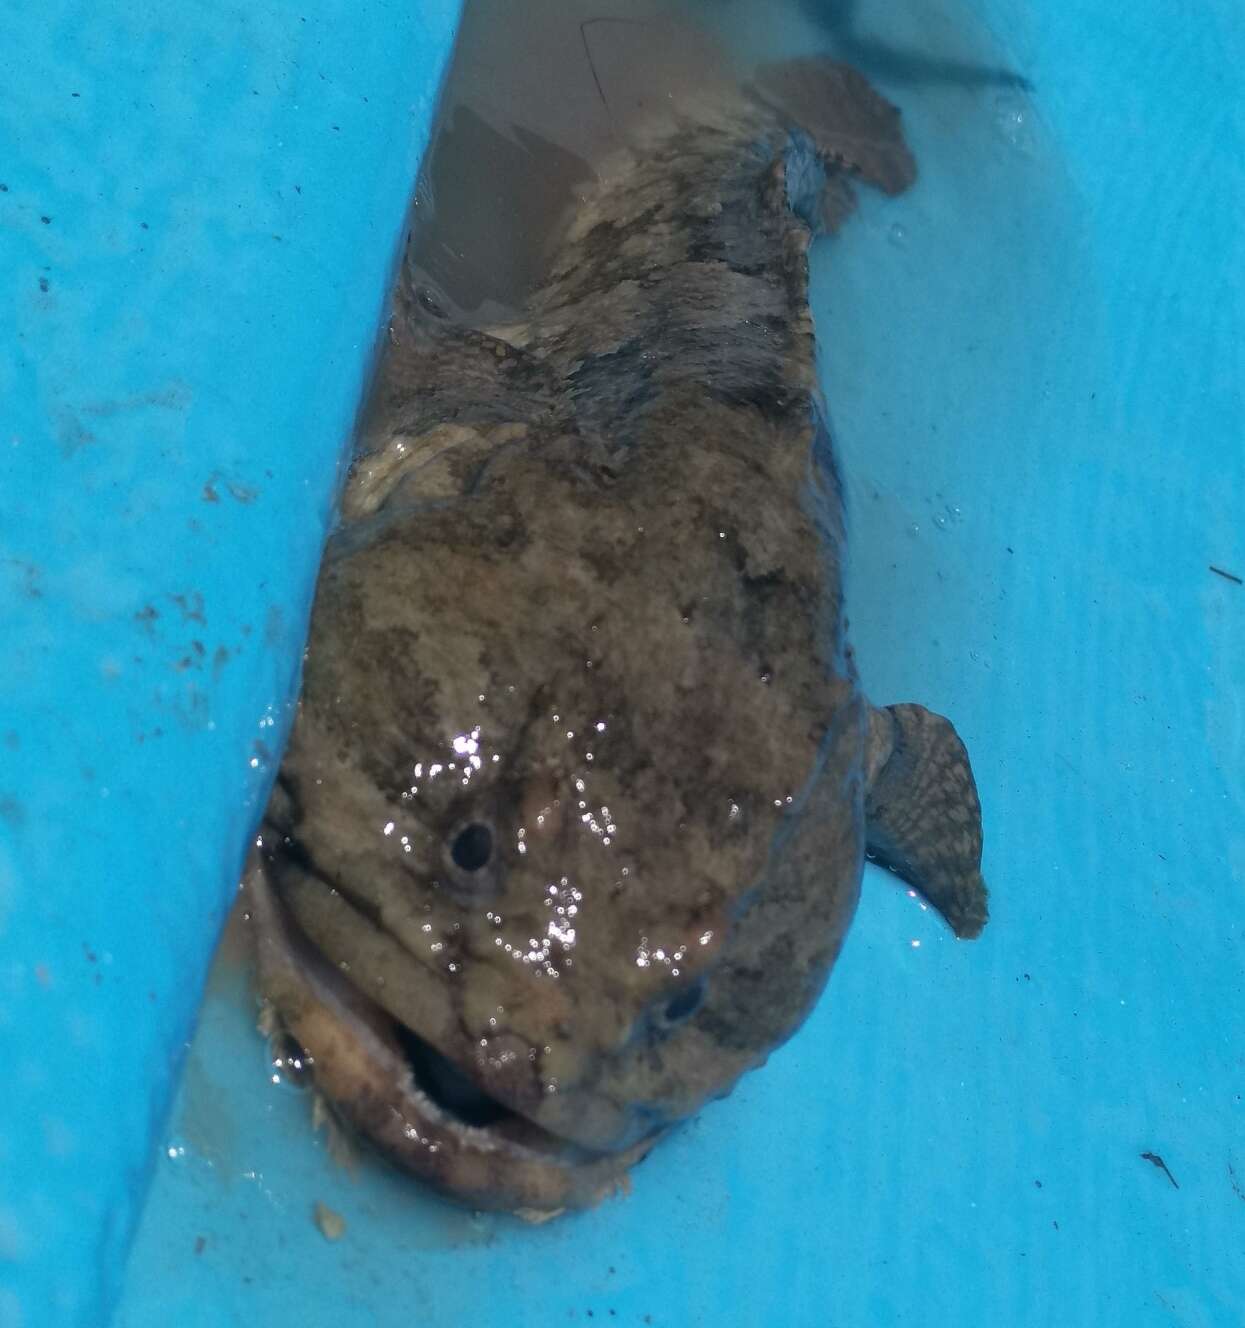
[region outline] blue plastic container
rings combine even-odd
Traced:
[[[300,1092],[274,1083],[237,968],[218,966],[189,1056],[182,1057],[207,958],[283,737],[309,589],[454,16],[452,5],[354,6],[141,11],[115,2],[0,17],[0,277],[14,313],[0,367],[0,631],[0,1059],[9,1085],[0,1117],[0,1325],[98,1323],[117,1294],[119,1328],[297,1322],[301,1328],[468,1324],[899,1325],[1237,1328],[1245,1302],[1244,940],[1239,905],[1245,865],[1245,281],[1245,19],[1236,3],[1043,6],[973,0],[904,16],[879,1],[858,13],[852,51],[903,109],[922,179],[904,199],[875,199],[813,260],[822,370],[851,501],[851,633],[873,699],[918,699],[954,717],[972,751],[985,811],[993,920],[981,942],[960,945],[892,879],[869,869],[861,909],[824,1001],[798,1038],[638,1168],[631,1196],[542,1228],[453,1210],[367,1162],[355,1174],[332,1163]],[[843,4],[794,4],[737,37],[773,55],[843,42]],[[1032,79],[1032,93],[946,81],[960,65],[1006,64]],[[160,1159],[121,1289],[121,1264],[153,1156]],[[318,1202],[343,1216],[342,1238],[328,1242],[312,1218]],[[186,1065],[171,1118],[163,1112],[171,1078]]]

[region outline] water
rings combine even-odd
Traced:
[[[993,45],[974,5],[716,4],[738,59],[830,48],[852,55],[903,108],[922,179],[903,199],[862,198],[861,212],[813,257],[821,368],[851,505],[850,618],[861,674],[875,701],[917,699],[954,717],[972,752],[985,814],[993,920],[980,942],[961,945],[894,879],[869,868],[860,912],[825,999],[798,1037],[636,1170],[632,1196],[543,1228],[453,1211],[367,1161],[331,1165],[329,1137],[310,1131],[306,1096],[277,1084],[235,968],[209,994],[168,1146],[133,1261],[123,1328],[295,1318],[306,1325],[617,1322],[695,1325],[1236,1325],[1245,1296],[1241,920],[1245,592],[1209,565],[1245,575],[1241,446],[1244,313],[1224,274],[1239,272],[1240,124],[1210,91],[1211,73],[1182,85],[1173,71],[1229,69],[1213,5],[1198,30],[1112,9],[1075,26],[1032,14],[1011,24],[1024,65]],[[612,133],[571,34],[551,65],[515,59],[533,80],[573,91],[584,114],[569,140],[554,114],[532,114],[562,155],[538,149],[545,199],[571,195]],[[487,321],[517,302],[547,217],[540,189],[496,266],[464,263],[442,230],[426,266],[466,314]],[[330,1246],[312,1221],[317,1202],[344,1216],[345,1234]],[[470,213],[441,179],[440,217]],[[481,110],[470,133],[504,157]]]

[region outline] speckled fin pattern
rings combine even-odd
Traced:
[[[871,711],[868,769],[871,773],[866,795],[866,850],[869,858],[890,869],[915,888],[941,913],[958,937],[966,939],[979,935],[987,920],[987,891],[981,874],[982,836],[980,804],[966,749],[949,721],[917,705],[904,704]]]

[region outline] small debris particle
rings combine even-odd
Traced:
[[[193,591],[188,595],[171,595],[167,597],[180,609],[184,620],[205,623],[204,608],[204,601],[202,596],[198,591]]]
[[[140,222],[140,227],[145,230],[149,229],[148,223],[144,222]]]
[[[41,223],[47,225],[52,223],[52,217],[47,215],[41,215],[40,219]]]
[[[1215,574],[1237,585],[1243,585],[1245,582],[1241,577],[1231,572],[1214,565],[1208,565],[1210,571]]]
[[[39,277],[38,282],[40,291],[46,293],[49,289],[49,280],[45,277]]]
[[[1036,1188],[1041,1189],[1042,1187],[1042,1182],[1036,1178],[1034,1182]]]
[[[1144,1152],[1139,1155],[1141,1159],[1148,1161],[1157,1168],[1163,1171],[1175,1189],[1180,1189],[1179,1185],[1161,1156],[1151,1152]]]
[[[202,500],[207,502],[216,503],[220,501],[218,492],[210,482],[204,484],[202,492]]]
[[[39,963],[34,968],[34,976],[41,987],[48,988],[51,984],[51,976],[46,964]]]
[[[201,1235],[196,1237],[194,1245],[194,1255],[201,1255],[206,1247],[206,1238]]]
[[[346,1223],[342,1215],[331,1209],[318,1200],[314,1205],[313,1214],[314,1222],[326,1240],[333,1242],[339,1240],[345,1232]]]

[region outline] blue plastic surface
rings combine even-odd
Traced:
[[[0,11],[0,797],[0,1325],[39,1328],[103,1322],[121,1269],[214,941],[283,739],[309,597],[338,471],[369,365],[405,212],[458,12],[451,0],[396,6],[380,3],[197,5],[45,0]]]
[[[862,674],[875,700],[919,699],[953,716],[971,748],[984,803],[994,919],[981,942],[959,945],[891,879],[870,869],[859,915],[821,1007],[792,1044],[638,1168],[632,1196],[544,1228],[458,1213],[370,1164],[343,1171],[309,1129],[306,1096],[275,1084],[236,969],[219,968],[188,1065],[116,1320],[120,1328],[298,1322],[303,1327],[619,1322],[669,1328],[770,1325],[1134,1328],[1238,1328],[1245,1299],[1245,1071],[1240,1040],[1245,958],[1239,902],[1245,855],[1245,589],[1209,566],[1245,577],[1245,239],[1244,20],[1234,0],[1178,9],[1152,1],[1038,7],[1000,0],[904,6],[862,4],[859,31],[917,51],[998,62],[969,20],[993,26],[1009,63],[1034,79],[1034,95],[876,79],[902,104],[923,173],[917,190],[891,204],[875,199],[814,260],[822,370],[852,504],[851,619]],[[180,755],[134,771],[134,820],[108,821],[94,801],[41,784],[40,762],[82,733],[56,717],[74,673],[98,667],[94,635],[57,642],[67,672],[43,679],[35,605],[23,607],[18,699],[44,744],[19,751],[26,848],[56,866],[116,852],[124,830],[155,820],[153,781],[194,783],[189,825],[136,848],[166,878],[179,857],[206,879],[250,812],[204,804],[209,781],[248,791],[251,732],[181,741]],[[67,924],[116,937],[111,967],[66,969],[65,1017],[125,1012],[132,975],[193,947],[219,901],[111,918],[112,897],[84,887]],[[318,543],[323,503],[271,485],[250,508],[209,505],[219,554],[253,570],[292,538],[302,558]],[[3,1056],[56,1091],[69,1128],[96,1129],[72,1046],[38,1046],[53,1024],[40,1020],[30,1044],[0,1024]],[[51,903],[13,905],[12,866],[0,860],[3,1012],[39,994],[12,956],[33,955]],[[332,394],[344,429],[357,359],[309,365],[304,390]],[[42,500],[92,476],[80,456],[22,471]],[[381,272],[372,291],[342,293],[342,345],[373,325]],[[756,49],[802,48],[827,34],[771,21],[747,37]],[[116,1066],[119,1083],[164,1049],[141,1020]],[[254,273],[252,328],[289,298],[276,275]],[[222,430],[255,419],[250,395],[212,408]],[[317,1200],[345,1217],[342,1239],[328,1244],[311,1219]],[[136,605],[146,602],[153,550],[135,535]],[[359,217],[341,189],[324,199],[346,231]],[[308,323],[285,313],[286,346],[312,344]],[[69,819],[65,836],[33,835],[47,809]],[[0,1258],[13,1249],[14,1214],[0,1210]],[[88,1190],[80,1153],[55,1174]],[[97,747],[120,742],[99,705]],[[122,489],[154,482],[138,457]],[[248,436],[237,444],[285,457],[289,449]],[[118,496],[98,498],[114,540]],[[38,415],[30,369],[18,405]],[[252,161],[247,179],[275,169],[276,153]],[[68,833],[81,827],[81,860],[67,856]],[[255,507],[283,503],[280,528]],[[80,1231],[66,1261],[90,1253]],[[114,594],[112,554],[99,579]],[[330,49],[367,39],[349,30]]]
[[[860,913],[821,1007],[797,1039],[636,1170],[632,1196],[539,1229],[453,1211],[368,1163],[352,1178],[309,1131],[306,1098],[266,1081],[266,1056],[232,969],[211,996],[132,1267],[120,1328],[296,1320],[306,1327],[492,1324],[512,1328],[585,1321],[683,1328],[788,1324],[854,1328],[1239,1327],[1245,1299],[1241,881],[1245,876],[1245,589],[1208,568],[1245,573],[1243,181],[1241,17],[1233,4],[1028,6],[1001,3],[960,8],[861,6],[859,32],[911,50],[989,64],[1003,58],[971,30],[974,12],[997,29],[1008,62],[1034,79],[1035,94],[879,79],[903,105],[923,175],[916,190],[891,204],[875,198],[814,260],[822,369],[852,503],[851,619],[862,675],[875,700],[919,699],[954,716],[972,751],[985,809],[994,919],[980,943],[959,944],[888,876],[869,870]],[[740,37],[758,51],[826,39],[767,21]],[[346,1231],[329,1245],[311,1220],[317,1200],[343,1214]]]

